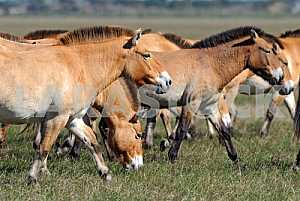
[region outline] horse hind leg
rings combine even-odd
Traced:
[[[68,120],[69,116],[67,115],[65,116],[58,116],[50,120],[46,120],[41,124],[40,129],[38,132],[40,132],[40,139],[37,143],[36,152],[33,163],[32,164],[28,174],[28,183],[36,183],[40,172],[48,172],[47,165],[47,158],[50,151],[60,132],[65,126]]]
[[[6,145],[7,141],[8,130],[10,126],[11,125],[5,124],[1,124],[0,131],[0,145],[3,146],[1,145]]]
[[[268,108],[266,115],[265,120],[261,129],[260,133],[261,137],[266,137],[268,135],[270,127],[277,110],[278,106],[284,102],[285,96],[282,96],[280,95],[276,92],[273,96],[272,100]]]
[[[171,117],[171,113],[170,111],[166,109],[162,109],[160,112],[160,117],[162,120],[165,130],[166,134],[167,134],[166,138],[161,141],[160,144],[160,150],[163,151],[170,146],[170,140],[169,142],[170,137],[172,134]]]
[[[147,120],[145,130],[145,148],[149,148],[148,149],[152,148],[154,143],[153,142],[153,137],[154,131],[156,124],[156,119],[157,117],[156,110],[154,114],[150,113],[151,116],[147,118]]]
[[[111,181],[111,176],[109,173],[109,169],[106,165],[102,156],[102,154],[100,150],[100,146],[98,142],[95,134],[91,128],[85,124],[83,120],[78,118],[75,119],[69,123],[68,128],[69,130],[83,141],[86,146],[90,151],[96,164],[97,169],[100,175],[101,176],[107,181]]]

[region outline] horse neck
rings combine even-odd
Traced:
[[[171,42],[159,34],[155,33],[149,33],[151,34],[147,34],[142,37],[141,40],[140,44],[143,44],[147,50],[156,52],[169,51],[173,51],[181,49],[180,47],[179,47],[175,44]]]
[[[235,77],[245,69],[247,61],[247,57],[251,55],[247,52],[251,51],[252,47],[248,46],[240,47],[234,47],[223,45],[212,48],[206,49],[209,56],[209,62],[219,78],[220,78],[219,89],[221,89],[226,85]]]
[[[84,45],[74,46],[76,53],[77,51],[81,60],[85,65],[85,71],[91,79],[91,83],[90,84],[99,89],[99,91],[103,90],[119,77],[122,73],[124,69],[125,64],[125,60],[123,56],[123,52],[122,43],[118,39],[100,43],[92,43]]]
[[[293,79],[297,81],[299,79],[300,69],[300,61],[299,57],[300,49],[300,37],[289,37],[285,38],[280,38],[280,40],[282,43],[284,47],[283,52],[286,57],[288,61],[288,68],[290,72]]]

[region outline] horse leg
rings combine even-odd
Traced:
[[[95,134],[91,128],[85,124],[82,118],[76,118],[70,122],[68,126],[69,130],[83,141],[86,146],[90,151],[96,163],[97,169],[99,173],[106,181],[110,181],[111,179],[111,175],[109,174],[109,170],[105,163],[100,150],[100,146],[98,142]]]
[[[48,172],[47,167],[47,158],[53,144],[56,140],[60,132],[65,126],[68,120],[69,116],[67,115],[65,116],[58,116],[50,120],[45,120],[41,123],[40,128],[37,134],[35,143],[36,147],[36,154],[34,158],[34,160],[29,171],[28,178],[28,182],[31,183],[36,183],[39,175],[40,171],[47,172]]]
[[[204,120],[206,121],[207,126],[208,130],[207,137],[211,138],[215,135],[215,131],[214,127],[210,121],[209,120],[209,119]]]
[[[290,115],[293,120],[295,115],[296,109],[296,105],[294,93],[291,93],[285,97],[284,102],[288,109]]]
[[[105,146],[105,147],[108,157],[110,161],[114,161],[116,159],[116,155],[115,154],[111,149],[108,142],[109,128],[107,124],[107,122],[106,122],[104,117],[103,116],[99,122],[99,123],[98,127],[103,141],[103,143]]]
[[[170,111],[166,109],[162,109],[161,111],[160,109],[160,116],[162,120],[167,136],[167,137],[160,142],[160,150],[163,151],[168,147],[170,146],[170,142],[169,139],[172,134],[171,117],[171,113]]]
[[[5,145],[7,142],[7,136],[8,130],[10,126],[11,125],[2,123],[0,129],[0,145]]]
[[[296,159],[296,161],[293,167],[293,170],[299,172],[300,170],[300,151],[299,149]]]
[[[74,146],[75,140],[76,137],[70,132],[69,131],[69,136],[65,139],[62,145],[60,145],[57,141],[55,145],[56,146],[56,150],[55,153],[59,156],[63,156],[68,153],[69,153],[73,146]]]
[[[153,147],[153,135],[156,124],[156,117],[157,119],[156,114],[157,116],[156,110],[153,115],[152,113],[151,116],[147,118],[147,120],[145,130],[145,148],[149,148]]]
[[[169,155],[169,159],[173,164],[177,158],[182,142],[187,134],[190,127],[193,115],[193,113],[190,109],[189,106],[183,106],[182,108],[182,112],[180,117],[178,126],[176,131],[176,135],[173,143],[170,149],[169,150],[168,157]]]
[[[277,109],[278,106],[284,102],[285,96],[278,95],[280,94],[276,92],[273,95],[272,100],[267,111],[264,123],[263,124],[262,128],[260,132],[261,137],[266,137],[268,135],[271,124],[274,117],[276,113]]]
[[[231,119],[229,113],[221,114],[219,110],[217,110],[217,111],[210,115],[209,118],[209,119],[219,133],[219,138],[221,142],[226,148],[226,149],[228,156],[233,162],[238,164],[238,155],[236,150],[232,142],[231,135],[231,130],[232,126]]]

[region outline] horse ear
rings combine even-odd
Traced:
[[[259,38],[258,34],[257,33],[254,29],[251,29],[251,37],[254,41],[258,38]]]
[[[274,53],[275,54],[279,54],[281,51],[281,49],[278,43],[273,43],[273,47],[272,50]]]
[[[136,46],[143,33],[142,29],[140,27],[137,31],[136,29],[134,36],[130,39],[129,38],[128,42],[122,47],[126,49],[130,49],[135,46]]]

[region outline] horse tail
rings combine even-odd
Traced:
[[[294,142],[298,142],[300,137],[300,97],[298,97],[296,108],[296,110],[294,118],[294,134],[293,138]],[[298,89],[299,91],[299,95],[300,93],[300,87]]]

